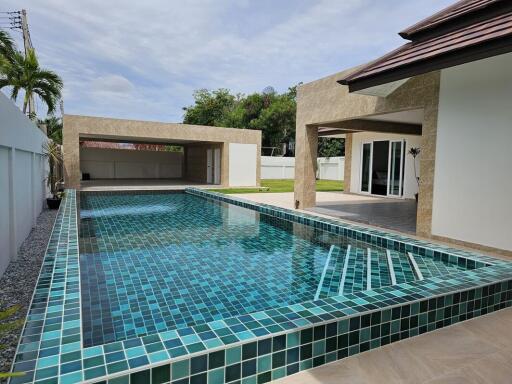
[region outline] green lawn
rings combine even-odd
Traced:
[[[212,189],[212,191],[228,194],[245,193],[265,193],[288,192],[293,192],[294,180],[282,179],[267,179],[265,180],[261,180],[261,188],[238,188],[216,189]],[[343,191],[343,181],[321,180],[317,180],[316,189],[318,191]]]

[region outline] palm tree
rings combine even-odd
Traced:
[[[47,180],[47,184],[50,189],[53,198],[58,197],[57,184],[61,180],[58,175],[57,169],[60,165],[62,161],[62,153],[58,144],[51,140],[49,140],[43,144],[43,156],[48,157],[49,167],[48,176]]]
[[[0,30],[0,57],[6,60],[11,61],[13,55],[15,51],[15,45],[13,40],[8,33],[2,30]]]
[[[35,53],[33,49],[30,49],[25,57],[22,53],[15,51],[12,57],[12,61],[4,60],[0,63],[0,89],[11,86],[11,99],[16,101],[20,90],[24,90],[25,94],[23,102],[23,112],[26,113],[29,100],[36,94],[45,103],[48,109],[48,114],[53,113],[61,96],[61,91],[63,86],[63,82],[57,74],[52,71],[41,68]]]
[[[39,120],[39,124],[45,124],[48,138],[52,140],[57,144],[62,145],[62,132],[63,126],[61,118],[54,116],[48,116],[43,120]]]

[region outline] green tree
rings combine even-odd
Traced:
[[[318,157],[329,157],[344,156],[345,149],[344,144],[344,139],[338,138],[328,138],[320,137],[318,144]]]
[[[237,96],[230,94],[229,90],[225,89],[220,89],[212,91],[205,89],[194,91],[194,105],[183,108],[185,112],[183,123],[190,124],[213,126],[221,126],[221,122],[231,111],[235,106],[237,102]]]
[[[262,129],[262,145],[269,147],[278,147],[281,143],[288,142],[291,138],[295,136],[295,119],[296,107],[295,102],[286,96],[281,95],[274,98],[267,108],[262,109],[258,117],[254,119],[250,122],[250,129]]]
[[[211,91],[203,89],[194,93],[195,104],[185,108],[184,123],[193,124],[262,130],[262,146],[267,147],[278,147],[283,143],[288,143],[295,138],[296,116],[296,108],[297,86],[292,86],[285,93],[279,94],[271,87],[267,87],[263,92],[246,95],[233,95],[226,89]],[[327,157],[340,156],[344,154],[344,139],[319,138],[319,156]]]
[[[293,137],[295,133],[295,121],[296,105],[295,101],[296,87],[290,88],[288,92],[279,95],[272,87],[267,87],[264,92],[247,95],[232,95],[227,89],[220,89],[215,91],[199,90],[194,93],[195,104],[185,108],[184,123],[205,125],[230,127],[261,130],[263,146],[277,146]]]
[[[54,116],[49,116],[43,120],[39,120],[39,123],[46,125],[47,133],[48,138],[52,139],[56,143],[62,145],[62,131],[63,127],[61,118]]]
[[[63,86],[63,82],[57,74],[52,71],[41,68],[34,50],[29,50],[26,58],[20,51],[13,54],[12,61],[4,60],[0,63],[0,89],[11,86],[11,97],[15,102],[21,89],[25,92],[23,103],[23,112],[26,113],[28,103],[30,98],[36,95],[46,104],[49,114],[53,113],[61,96],[61,91]]]
[[[0,30],[0,60],[12,61],[13,54],[15,53],[15,45],[13,40],[10,35],[6,32],[2,30]]]

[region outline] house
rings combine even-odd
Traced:
[[[260,186],[260,176],[261,131],[170,123],[166,123],[71,115],[64,115],[63,122],[64,172],[65,185],[69,188],[83,188],[156,185],[164,188],[176,186],[181,188],[188,184],[198,184],[227,186]],[[181,148],[177,151],[167,151],[157,150],[164,145]]]
[[[417,192],[416,235],[512,255],[512,118],[512,2],[505,0],[462,0],[399,33],[407,42],[397,49],[367,64],[343,71],[298,87],[295,199],[300,208],[315,207],[315,167],[318,136],[345,137],[345,189],[348,193],[374,195],[391,199],[413,199]],[[422,151],[416,159],[406,153],[417,146]]]

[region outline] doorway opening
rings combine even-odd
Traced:
[[[405,156],[405,140],[379,140],[377,141],[364,142],[362,145],[361,158],[361,177],[360,192],[375,195],[401,197],[403,196],[404,168]]]

